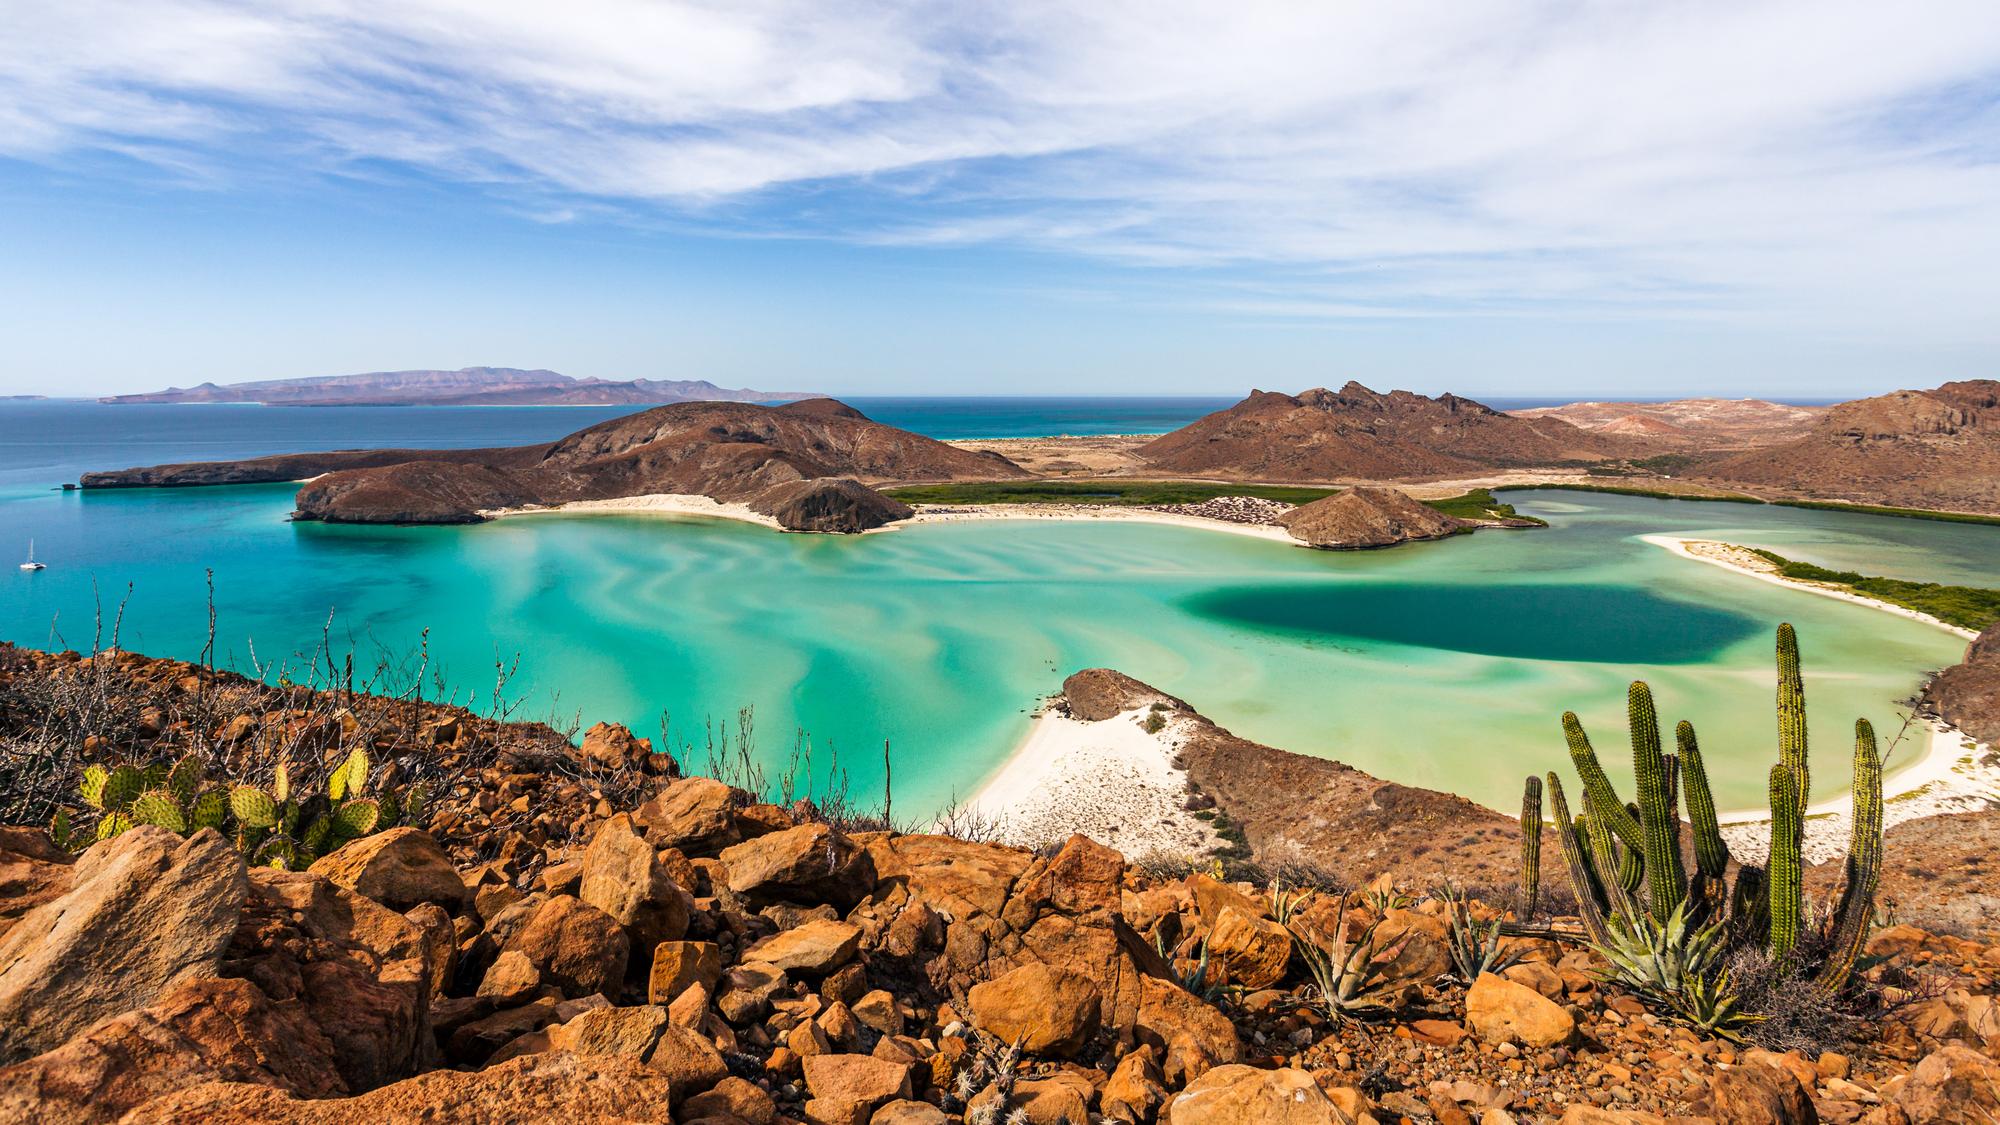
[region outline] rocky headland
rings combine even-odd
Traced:
[[[874,491],[877,484],[1019,478],[1028,474],[1002,457],[971,452],[875,422],[832,399],[810,399],[775,407],[738,403],[689,403],[660,407],[598,424],[552,443],[515,448],[445,451],[396,450],[340,451],[85,474],[80,484],[87,489],[228,484],[306,480],[297,497],[297,519],[347,523],[443,524],[479,522],[496,512],[664,494],[701,496],[745,506],[790,530],[861,531],[909,516],[909,508]]]
[[[602,723],[574,743],[555,731],[403,699],[276,686],[128,653],[46,654],[0,647],[0,790],[17,816],[44,800],[63,810],[57,840],[34,822],[0,831],[0,1119],[43,1122],[619,1121],[871,1125],[1126,1122],[1650,1125],[1663,1120],[1920,1125],[1981,1121],[2000,1109],[1999,950],[1990,927],[1946,933],[1898,923],[1875,931],[1846,1007],[1816,1024],[1772,1020],[1734,1040],[1701,1032],[1611,980],[1596,952],[1546,937],[1568,906],[1517,902],[1498,837],[1509,821],[1323,764],[1266,759],[1216,732],[1185,752],[1188,771],[1245,830],[1248,857],[1175,871],[1078,836],[1030,849],[885,824],[848,808],[780,807]],[[277,869],[262,818],[279,761],[298,807],[396,815]],[[1112,672],[1073,676],[1064,702],[1084,722],[1180,703]],[[1327,994],[1310,966],[1331,949],[1367,949],[1360,972]],[[121,773],[92,782],[84,767],[159,763],[166,788],[133,798]],[[1471,902],[1430,893],[1422,879],[1493,877]],[[1326,872],[1269,855],[1286,835]],[[1501,959],[1461,959],[1476,932]],[[211,787],[235,813],[203,812]],[[112,808],[128,819],[96,840]]]
[[[1442,538],[1470,529],[1474,524],[1437,511],[1397,489],[1377,486],[1354,486],[1334,495],[1296,507],[1276,519],[1296,539],[1309,546],[1330,549],[1381,548],[1411,541]]]

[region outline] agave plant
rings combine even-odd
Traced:
[[[1502,921],[1498,917],[1482,922],[1473,917],[1466,896],[1448,881],[1437,889],[1435,896],[1446,905],[1447,945],[1455,976],[1467,986],[1484,973],[1500,973],[1523,960],[1521,951],[1502,949]]]
[[[1344,898],[1329,935],[1322,940],[1298,927],[1291,928],[1295,951],[1303,962],[1311,979],[1310,994],[1328,1017],[1337,1020],[1366,1013],[1383,1011],[1394,1005],[1394,990],[1387,966],[1408,939],[1379,940],[1377,936],[1384,917],[1378,912],[1354,940],[1347,937],[1348,904]]]

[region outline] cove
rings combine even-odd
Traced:
[[[1744,615],[1662,597],[1649,590],[1606,585],[1499,585],[1475,588],[1461,585],[1360,583],[1340,585],[1234,587],[1191,598],[1189,609],[1216,620],[1304,638],[1344,638],[1528,660],[1688,664],[1711,659],[1759,632],[1759,623]]]
[[[88,648],[100,607],[106,633],[129,586],[120,642],[139,652],[196,659],[206,639],[206,570],[214,569],[219,658],[245,674],[280,675],[329,635],[361,668],[426,651],[427,692],[490,710],[497,663],[520,662],[506,690],[521,701],[515,717],[617,722],[691,750],[701,769],[709,731],[752,708],[759,756],[774,771],[807,739],[820,775],[836,752],[855,794],[879,793],[885,740],[905,816],[970,793],[1025,737],[1035,705],[1078,668],[1113,666],[1183,698],[1245,738],[1340,760],[1383,778],[1456,792],[1502,809],[1518,806],[1521,778],[1565,762],[1559,714],[1576,709],[1603,747],[1623,745],[1625,684],[1648,679],[1668,722],[1687,717],[1699,726],[1719,801],[1734,808],[1758,803],[1773,750],[1771,632],[1789,619],[1803,638],[1818,782],[1841,786],[1854,718],[1896,731],[1900,706],[1930,670],[1958,661],[1964,642],[1921,624],[1678,559],[1636,537],[1661,532],[1744,542],[1827,565],[1870,559],[1861,569],[2000,584],[2000,529],[1798,510],[1561,493],[1517,494],[1516,503],[1553,524],[1545,532],[1487,532],[1378,552],[1330,553],[1203,530],[1136,524],[1005,522],[942,524],[858,537],[791,536],[722,521],[610,515],[538,516],[456,528],[362,528],[289,523],[290,486],[77,494],[19,489],[0,496],[0,525],[52,565],[39,575],[0,571],[0,640]],[[1314,612],[1274,623],[1253,613],[1260,601]],[[1622,779],[1625,755],[1606,751],[1606,768]]]

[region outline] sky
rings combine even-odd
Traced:
[[[0,394],[84,394],[385,369],[518,365],[607,378],[707,378],[729,385],[860,394],[1225,394],[1346,382],[1498,397],[1849,396],[2000,374],[2000,5],[1988,0],[1306,2],[761,0],[0,0]]]

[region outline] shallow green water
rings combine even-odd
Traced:
[[[194,657],[204,641],[203,567],[215,567],[220,648],[242,670],[314,648],[330,610],[336,646],[410,653],[427,626],[433,671],[464,698],[490,695],[495,659],[519,654],[529,713],[618,719],[653,734],[665,711],[678,738],[700,739],[702,725],[754,706],[760,752],[782,761],[800,729],[811,731],[819,764],[835,745],[857,791],[879,792],[883,739],[891,741],[899,814],[972,791],[1026,732],[1031,706],[1079,667],[1110,664],[1183,697],[1240,735],[1335,758],[1393,780],[1453,790],[1504,809],[1518,804],[1520,777],[1564,762],[1557,715],[1576,708],[1615,762],[1623,745],[1624,684],[1650,679],[1668,717],[1697,722],[1723,805],[1756,804],[1773,751],[1771,631],[1781,619],[1796,623],[1805,646],[1819,781],[1837,789],[1855,716],[1895,731],[1897,706],[1928,670],[1957,661],[1964,642],[1918,623],[1730,574],[1637,541],[1645,533],[1701,534],[1776,548],[1791,557],[1910,577],[2000,585],[2000,528],[1584,494],[1518,493],[1511,500],[1554,524],[1548,531],[1492,532],[1382,552],[1326,554],[1239,536],[1161,526],[1031,522],[955,523],[860,537],[799,537],[734,523],[611,515],[521,518],[470,528],[358,528],[286,523],[290,486],[98,494],[16,493],[0,500],[7,538],[34,536],[50,571],[0,576],[0,637],[27,643],[91,644],[94,577],[107,616],[132,582],[122,641],[134,650]]]

